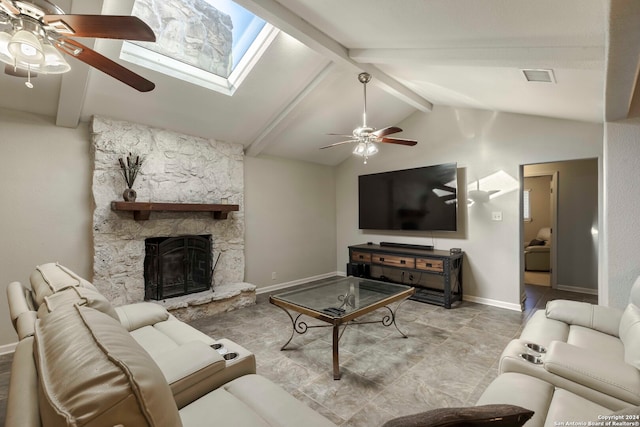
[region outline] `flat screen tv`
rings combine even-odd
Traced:
[[[457,182],[456,178],[457,166],[456,162],[438,165],[359,176],[359,228],[369,230],[409,230],[432,231],[457,231]]]

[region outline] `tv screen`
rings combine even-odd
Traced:
[[[457,166],[456,162],[438,165],[359,176],[359,228],[375,230],[410,230],[433,231],[457,231],[457,182],[456,178]]]

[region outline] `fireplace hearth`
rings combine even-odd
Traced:
[[[199,236],[195,235],[174,237],[157,237],[145,239],[144,279],[145,283],[145,300],[162,300],[208,290],[212,288],[212,235]]]

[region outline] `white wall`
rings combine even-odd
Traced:
[[[464,290],[467,299],[519,309],[521,264],[520,219],[519,191],[514,191],[484,204],[476,204],[468,209],[463,205],[459,206],[460,228],[457,233],[365,233],[358,229],[357,176],[361,174],[454,162],[458,163],[460,181],[470,182],[501,170],[518,180],[520,165],[580,158],[596,158],[602,155],[603,126],[598,124],[468,109],[459,109],[437,106],[432,113],[416,113],[398,125],[405,130],[400,136],[419,139],[419,144],[412,148],[398,146],[382,145],[380,152],[365,165],[355,156],[342,163],[337,169],[337,265],[342,271],[348,258],[347,246],[367,242],[391,241],[418,244],[434,244],[439,250],[460,247],[465,251]],[[501,211],[504,219],[499,222],[490,220],[492,211]],[[459,183],[462,201],[466,193],[465,185]]]
[[[640,274],[640,175],[637,168],[640,163],[640,117],[624,121],[605,124],[604,155],[604,180],[605,208],[603,217],[605,246],[604,261],[606,267],[600,273],[601,281],[607,285],[604,289],[600,289],[600,295],[605,297],[604,302],[609,305],[624,308],[627,304],[631,287]]]
[[[334,168],[315,164],[270,157],[246,157],[245,162],[245,177],[246,275],[245,280],[259,287],[275,285],[335,272],[336,246],[336,208]],[[276,278],[272,279],[272,272],[276,272]]]
[[[0,158],[2,162],[0,169],[0,199],[3,203],[0,212],[0,235],[2,239],[0,250],[0,346],[15,342],[17,338],[11,325],[6,300],[6,286],[14,280],[29,284],[29,276],[36,265],[57,260],[85,277],[90,277],[92,253],[91,236],[91,217],[92,203],[90,193],[89,131],[85,123],[76,129],[56,127],[50,118],[0,109]]]

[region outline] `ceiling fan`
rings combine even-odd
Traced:
[[[352,153],[364,157],[364,163],[367,163],[368,157],[378,152],[378,149],[374,143],[389,143],[410,146],[416,146],[417,140],[394,138],[389,138],[386,136],[403,131],[400,127],[392,126],[377,130],[367,126],[366,113],[366,86],[371,80],[371,74],[363,72],[358,75],[358,81],[363,84],[364,94],[364,102],[363,125],[353,130],[352,135],[330,133],[329,135],[348,137],[351,139],[328,145],[320,148],[324,149],[355,142],[359,143]]]
[[[67,14],[60,8],[47,0],[0,0],[0,60],[6,63],[5,70],[7,74],[28,78],[27,87],[33,87],[30,80],[38,74],[57,74],[69,71],[70,67],[58,51],[70,55],[142,92],[147,92],[156,88],[153,83],[70,37],[86,37],[146,41],[155,42],[155,35],[149,26],[137,17],[108,15],[81,15]]]

